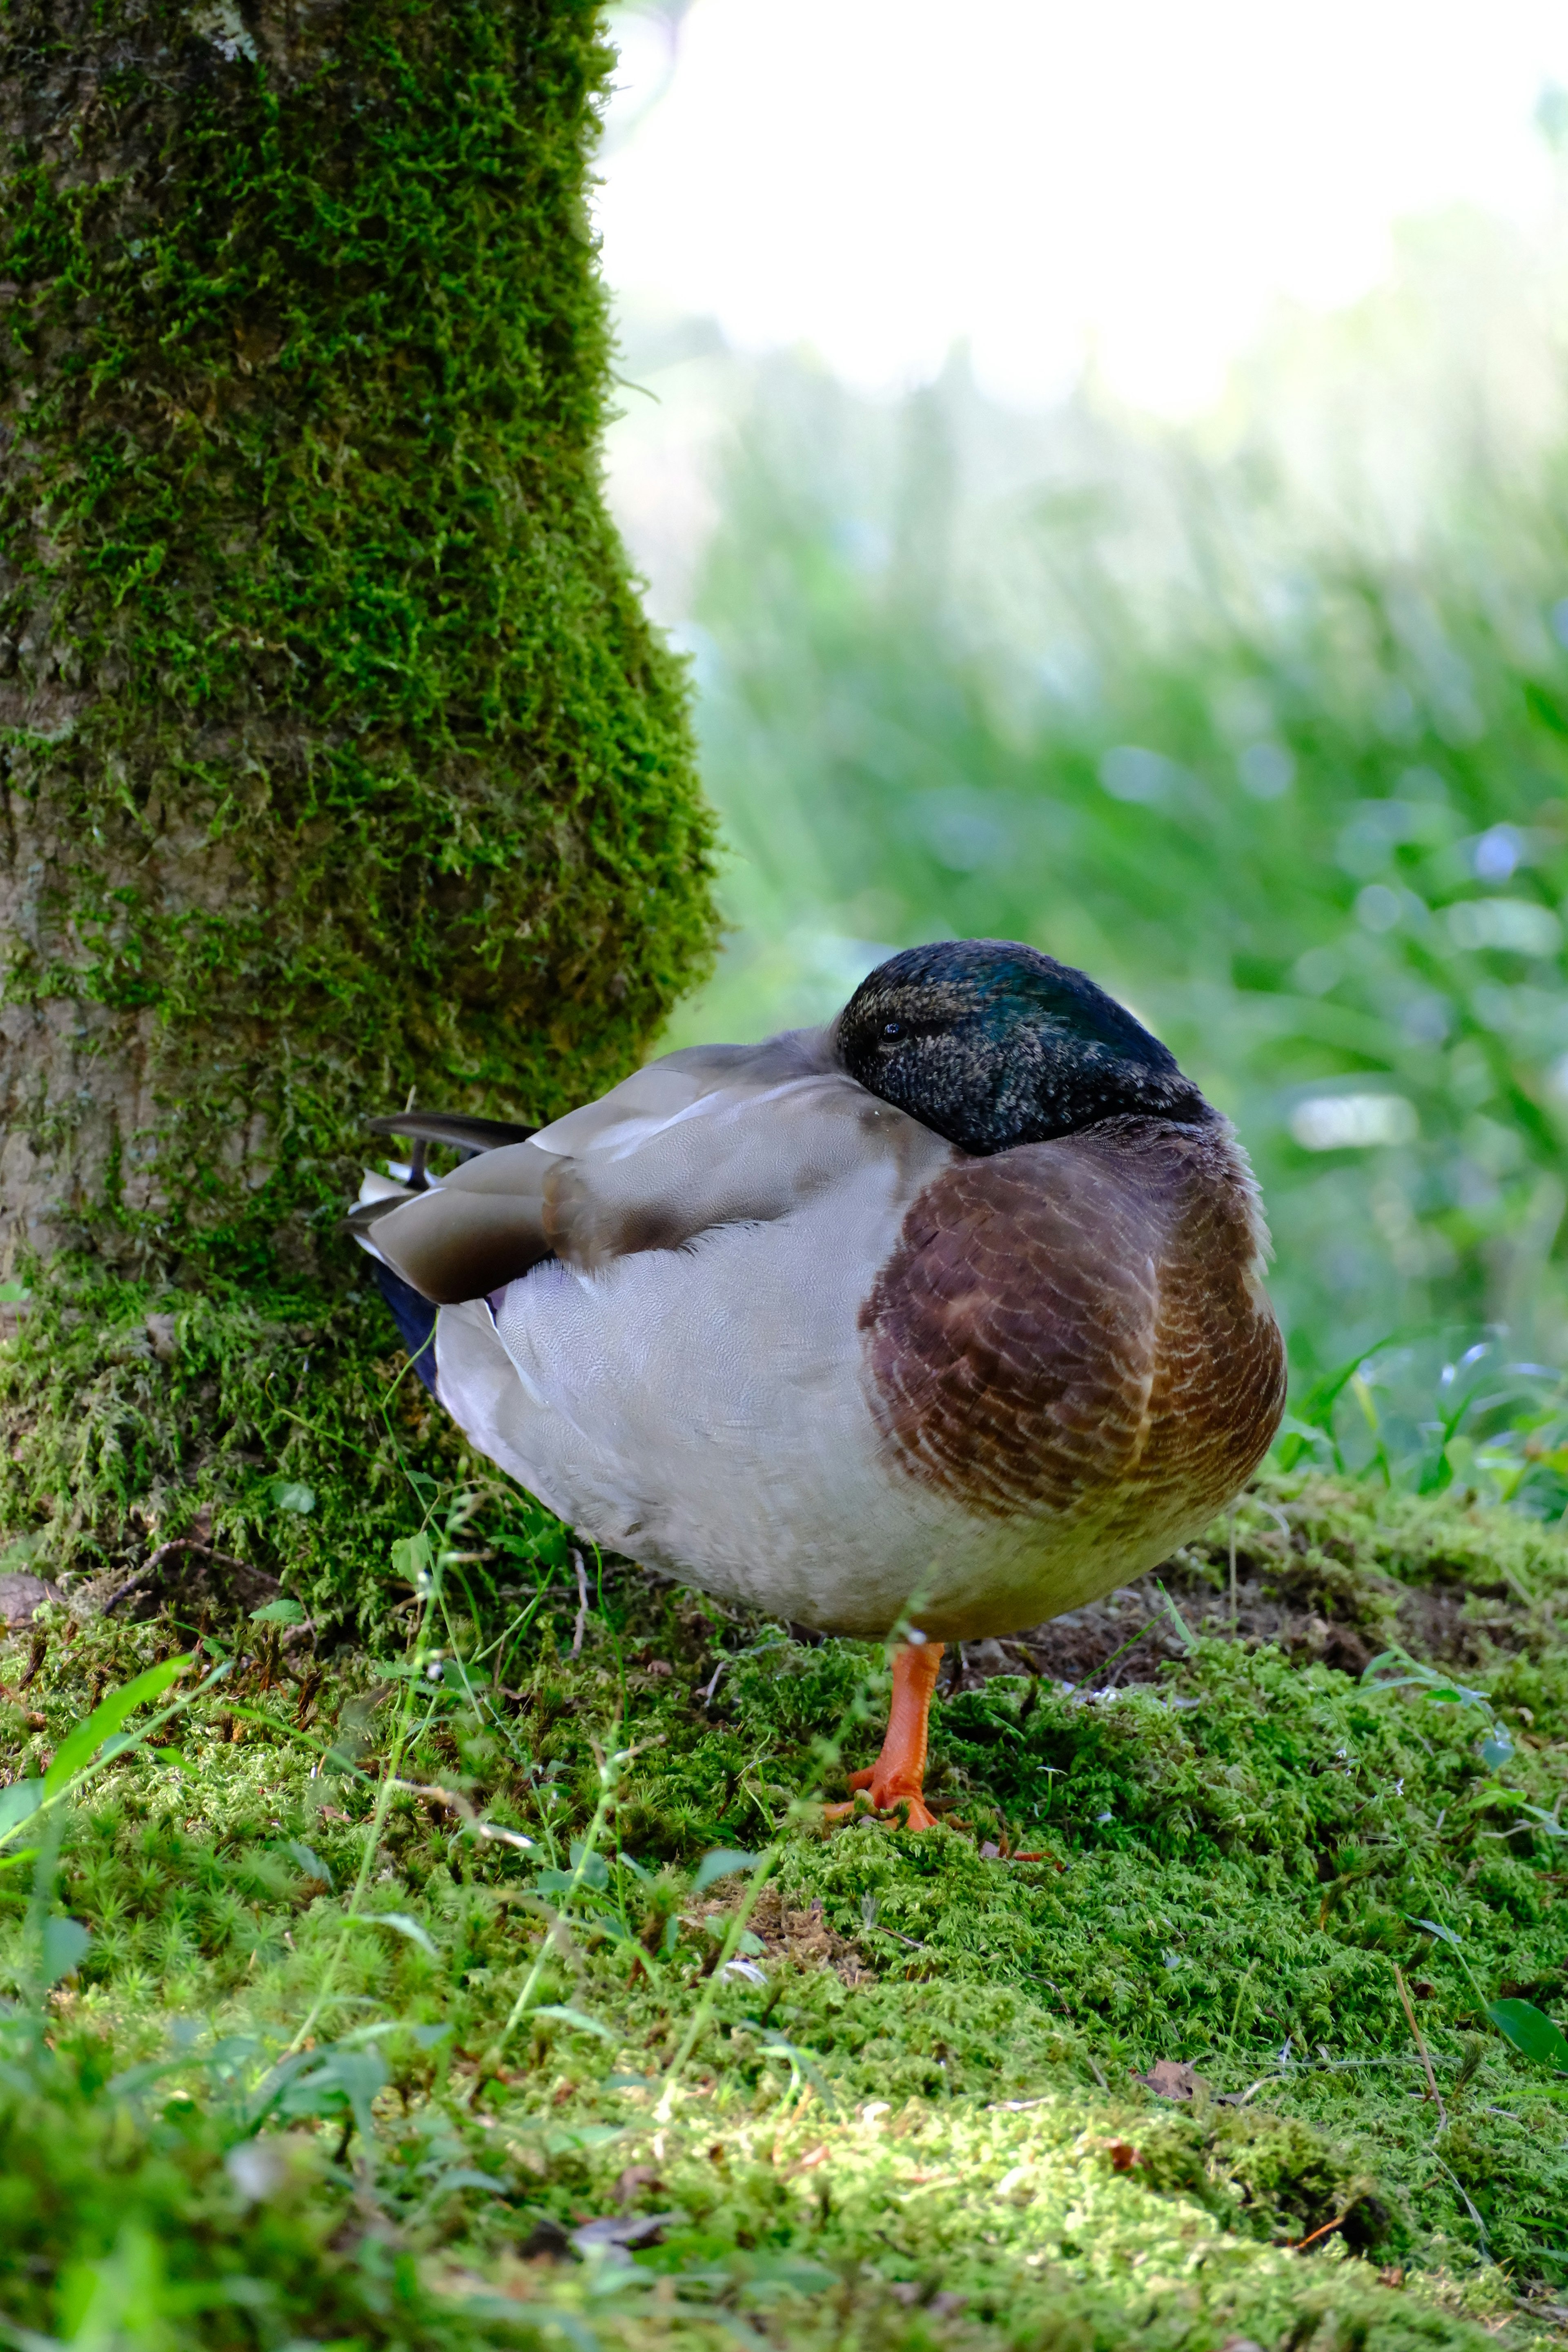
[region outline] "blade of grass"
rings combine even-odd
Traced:
[[[1447,2120],[1434,2073],[1429,2053],[1420,2030],[1403,1973],[1398,1964],[1394,1963],[1394,1972],[1400,1998],[1425,2070],[1428,2087],[1428,2096],[1436,2106],[1441,2124],[1446,2127]]]

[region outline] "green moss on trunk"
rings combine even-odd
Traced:
[[[362,1116],[408,1097],[548,1118],[622,1074],[711,956],[708,820],[694,785],[682,673],[646,624],[600,493],[598,440],[609,381],[608,331],[585,205],[595,101],[608,64],[596,8],[579,0],[381,0],[197,6],[177,0],[12,0],[0,10],[0,676],[3,1192],[11,1236],[47,1250],[74,1238],[174,1263],[304,1268],[339,1206]]]

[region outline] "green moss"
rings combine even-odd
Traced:
[[[101,2095],[102,2048],[89,2040],[37,2065],[22,2089],[16,2065],[0,2095],[0,2217],[7,2322],[139,2346],[200,2343],[237,2349],[282,2338],[436,2347],[453,2340],[452,2314],[421,2288],[413,2260],[373,2239],[345,2261],[327,2242],[342,2224],[342,2197],[321,2196],[318,2168],[302,2160],[265,2201],[251,2202],[225,2171],[223,2127],[195,2107],[168,2108],[154,2126]]]
[[[11,1158],[11,1210],[47,1230],[237,1271],[302,1264],[339,1209],[361,1118],[408,1097],[548,1118],[625,1072],[711,956],[708,822],[693,782],[683,675],[642,617],[598,484],[610,348],[584,205],[596,100],[611,59],[589,0],[362,0],[284,14],[141,0],[63,8],[10,0],[0,18],[0,740],[12,820],[0,881],[6,940],[5,1113],[37,1159]]]
[[[581,1654],[574,1585],[552,1576],[547,1528],[504,1551],[492,1502],[467,1529],[440,1643],[377,1836],[366,1843],[400,1692],[397,1640],[337,1657],[296,1727],[301,1684],[264,1690],[260,1653],[183,1722],[179,1756],[115,1764],[73,1817],[57,1900],[94,1938],[53,2008],[58,2062],[12,2058],[0,2132],[38,2208],[37,2263],[4,2306],[19,2325],[63,2335],[64,2278],[121,2279],[137,2229],[165,2249],[162,2310],[178,2345],[227,2344],[234,2305],[177,2308],[180,2280],[244,2270],[290,2310],[308,2293],[367,2343],[416,2341],[437,2310],[484,2342],[560,2323],[629,2347],[715,2344],[742,2326],[780,2346],[1163,2346],[1214,2352],[1237,2333],[1267,2347],[1541,2345],[1568,2279],[1568,2113],[1563,2088],[1490,2032],[1481,2004],[1502,1992],[1568,2013],[1568,1955],[1555,1805],[1568,1747],[1568,1660],[1548,1605],[1568,1581],[1568,1539],[1526,1527],[1541,1611],[1487,1620],[1466,1685],[1490,1695],[1491,1714],[1216,1639],[1110,1701],[1005,1674],[935,1706],[931,1772],[967,1829],[784,1828],[777,1877],[752,1914],[754,1980],[710,1973],[745,1876],[695,1890],[692,1867],[711,1848],[758,1850],[803,1786],[869,1757],[886,1677],[874,1648],[800,1644],[611,1562],[592,1579]],[[1516,1566],[1521,1522],[1452,1496],[1392,1507],[1366,1486],[1275,1486],[1307,1558],[1363,1544],[1415,1594],[1486,1592]],[[167,1628],[67,1622],[58,1606],[11,1736],[13,1765],[42,1760],[98,1687],[153,1655]],[[332,1969],[313,2065],[361,2053],[368,2138],[346,2093],[303,2074],[262,2136],[286,2166],[257,2210],[221,2166]],[[546,1951],[542,1945],[616,1719],[634,1748],[597,1869]],[[522,2252],[626,2205],[676,2218],[620,2273]],[[28,1969],[24,1873],[2,1875],[0,1967],[19,1992]],[[75,2190],[81,2150],[116,2149],[125,2202]],[[485,2054],[538,1959],[537,2011],[496,2066]],[[1161,2059],[1195,2069],[1196,2097],[1173,2105],[1138,2079]],[[1398,1990],[1402,1971],[1445,2105],[1438,2117]],[[1510,1727],[1515,1753],[1494,1770],[1478,1750],[1488,1718]],[[403,1923],[343,1927],[349,1888],[363,1870],[363,1907]],[[0,1651],[0,1679],[17,1690],[33,1637]],[[709,2018],[682,2072],[666,2075],[703,2000]],[[535,1850],[468,1833],[463,1806]],[[1249,1501],[1242,1548],[1279,1521]]]
[[[26,1301],[15,1337],[0,1352],[0,1413],[12,1435],[0,1472],[0,1523],[12,1532],[11,1565],[52,1579],[84,1580],[102,1597],[162,1544],[201,1529],[219,1550],[280,1581],[316,1612],[380,1621],[398,1596],[387,1579],[391,1543],[420,1524],[424,1496],[462,1459],[455,1431],[407,1370],[383,1303],[368,1284],[331,1296],[211,1281],[202,1291],[121,1280],[91,1261],[57,1264]],[[529,1523],[524,1498],[494,1479],[500,1523],[514,1528]]]

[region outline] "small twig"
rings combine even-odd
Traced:
[[[144,1566],[121,1585],[104,1604],[101,1613],[107,1615],[135,1590],[149,1580],[170,1555],[182,1551],[201,1552],[216,1563],[243,1570],[246,1564],[231,1556],[217,1551],[212,1545],[198,1538],[174,1538],[162,1545],[151,1557]]]
[[[1447,2119],[1436,2084],[1429,2054],[1418,2025],[1402,1971],[1397,1963],[1394,1963],[1394,1969],[1400,1996],[1426,2074],[1430,2099],[1436,2104],[1441,2121],[1446,2128]]]
[[[704,1706],[710,1706],[721,1675],[731,1662],[727,1654],[721,1654],[710,1679],[700,1693]]]
[[[576,1615],[571,1655],[575,1657],[581,1654],[589,1604],[584,1568],[581,1552],[574,1549],[570,1552],[575,1573],[580,1605]]]
[[[1290,2242],[1290,2250],[1300,2252],[1340,2228],[1348,2217],[1350,2209],[1298,2242]]]
[[[146,1580],[151,1572],[152,1563],[136,1572],[118,1588],[104,1605],[102,1613],[108,1615],[127,1597]]]
[[[522,1833],[480,1819],[469,1800],[461,1791],[438,1784],[422,1784],[397,1778],[392,1784],[396,1792],[421,1798],[432,1808],[447,1810],[456,1814],[468,1832],[480,1839],[502,1843],[519,1852],[538,1853],[537,1842]]]
[[[436,1807],[451,1811],[469,1826],[478,1820],[476,1810],[464,1793],[441,1784],[417,1783],[398,1777],[390,1783],[396,1792],[418,1798]]]

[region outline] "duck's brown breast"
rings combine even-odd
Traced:
[[[1233,1495],[1265,1453],[1284,1408],[1284,1348],[1260,1278],[1267,1242],[1249,1168],[1228,1127],[1120,1118],[1080,1134],[951,1166],[919,1195],[860,1314],[868,1383],[887,1453],[900,1473],[981,1514],[1010,1519],[1093,1507],[1110,1532],[1202,1517]]]

